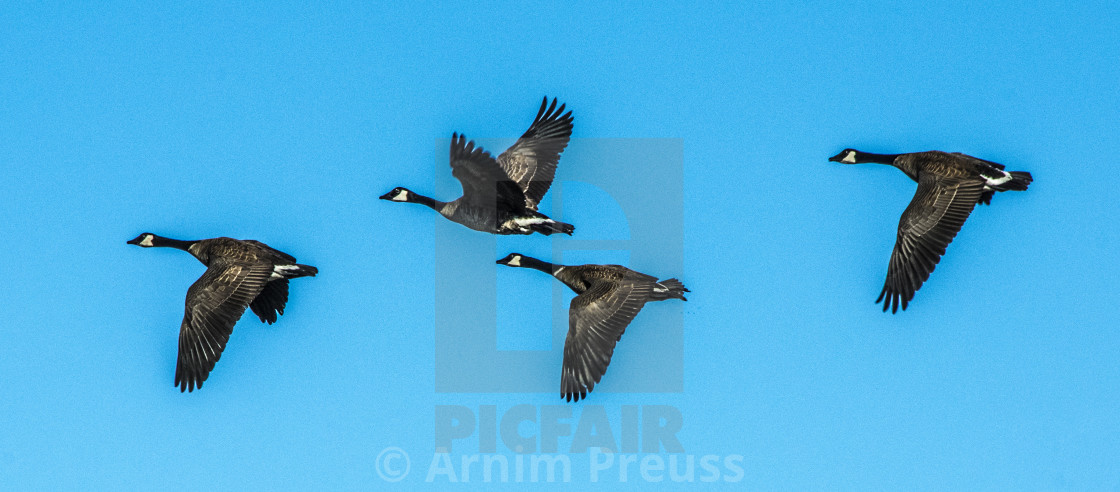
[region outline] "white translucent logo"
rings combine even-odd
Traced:
[[[375,462],[375,466],[377,473],[382,480],[389,482],[398,482],[404,479],[409,473],[411,464],[408,454],[402,449],[398,447],[388,447],[381,451],[377,457]]]

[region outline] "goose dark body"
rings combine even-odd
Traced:
[[[574,230],[572,225],[556,221],[537,211],[537,206],[552,184],[560,155],[570,140],[573,119],[570,111],[564,113],[565,105],[558,106],[555,98],[550,106],[546,97],[533,123],[517,142],[496,159],[460,134],[453,134],[450,149],[450,162],[453,176],[460,181],[464,195],[449,203],[421,195],[400,186],[380,197],[385,200],[422,204],[435,210],[448,219],[478,231],[504,235],[541,233],[547,236],[557,232],[571,235]]]
[[[901,216],[896,243],[890,259],[886,281],[876,303],[884,301],[883,310],[896,313],[899,307],[905,310],[917,291],[927,279],[977,203],[989,204],[996,191],[1025,191],[1033,179],[1029,172],[1006,171],[1003,165],[964,154],[933,151],[899,154],[877,154],[846,149],[828,160],[845,164],[876,163],[893,165],[919,184],[915,196]]]
[[[126,243],[146,247],[169,247],[187,251],[207,267],[207,271],[187,290],[185,314],[181,326],[175,383],[184,393],[201,387],[221,355],[236,323],[248,307],[265,323],[272,324],[284,311],[288,297],[288,279],[316,275],[318,270],[313,266],[297,264],[294,257],[255,240],[240,240],[224,237],[192,241],[175,240],[149,233],[145,233]]]
[[[569,330],[565,341],[561,382],[561,397],[570,402],[586,398],[605,373],[612,357],[614,348],[629,324],[647,302],[675,299],[686,300],[684,293],[690,291],[676,278],[660,281],[655,277],[631,270],[619,265],[581,265],[569,266],[557,265],[519,254],[514,253],[496,262],[511,267],[532,268],[551,275],[562,282],[578,294],[571,302],[569,312]]]

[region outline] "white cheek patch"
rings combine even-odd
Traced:
[[[153,247],[154,245],[152,241],[153,241],[153,236],[151,235],[146,235],[144,238],[138,245],[144,247]]]
[[[856,152],[852,151],[849,151],[847,155],[840,161],[843,163],[847,163],[852,164],[856,163]]]
[[[403,190],[402,191],[391,199],[393,201],[397,201],[401,202],[408,201],[409,197],[407,191]]]
[[[519,267],[520,265],[520,261],[521,257],[519,256],[513,256],[507,264],[508,266]]]

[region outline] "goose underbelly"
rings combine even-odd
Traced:
[[[493,233],[497,231],[499,223],[496,210],[492,209],[473,207],[460,205],[451,210],[451,213],[443,213],[446,217],[453,221],[475,230]]]

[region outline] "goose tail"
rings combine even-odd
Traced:
[[[531,230],[545,235],[550,235],[556,233],[563,233],[571,236],[574,231],[574,226],[569,224],[552,220],[531,224]]]
[[[1007,173],[1012,178],[1003,184],[986,186],[979,200],[979,204],[990,205],[991,200],[996,191],[1025,191],[1033,180],[1032,176],[1029,172],[1015,171]]]
[[[1011,174],[1012,178],[1005,186],[1005,190],[1016,191],[1025,191],[1033,180],[1032,176],[1029,172],[1013,171],[1008,174]]]
[[[274,267],[272,279],[282,278],[287,279],[312,276],[316,276],[318,272],[317,268],[313,266],[300,264],[292,264],[290,265],[278,265]]]
[[[687,301],[684,295],[685,292],[690,292],[683,284],[682,282],[675,278],[660,281],[656,284],[653,290],[653,295],[651,299],[655,301],[670,299],[679,299]]]

